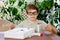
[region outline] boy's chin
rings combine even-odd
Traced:
[[[35,21],[36,19],[35,18],[31,18],[31,20]]]

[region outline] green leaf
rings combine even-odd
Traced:
[[[13,9],[13,7],[8,7],[7,11],[10,13]]]
[[[9,0],[10,5],[12,2],[13,4],[17,1],[15,0]]]
[[[24,3],[22,1],[19,1],[18,6],[20,6]]]
[[[6,11],[8,9],[4,8],[0,11],[2,11],[4,15],[4,13],[7,14],[7,11]],[[5,10],[5,9],[6,9],[6,10]]]
[[[12,10],[12,15],[16,15],[18,13],[18,9],[14,7]]]
[[[58,12],[55,12],[54,17],[58,17]]]
[[[16,15],[18,13],[18,9],[14,7],[10,7],[7,9],[10,14],[12,11],[12,15]]]
[[[24,19],[24,17],[22,15],[18,14],[16,15],[15,16],[15,20],[19,20],[23,21]]]

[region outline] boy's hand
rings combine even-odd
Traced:
[[[47,31],[51,31],[52,30],[52,26],[48,24],[45,26],[45,28]]]

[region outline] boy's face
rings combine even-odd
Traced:
[[[29,11],[28,9],[28,14],[27,15],[30,20],[36,20],[36,19],[38,15],[38,14],[37,10],[31,9]]]

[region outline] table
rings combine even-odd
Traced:
[[[21,39],[15,39],[9,38],[5,38],[5,40],[60,40],[60,37],[57,35],[48,35],[44,34],[42,37],[38,36],[36,36],[36,35],[29,38]]]

